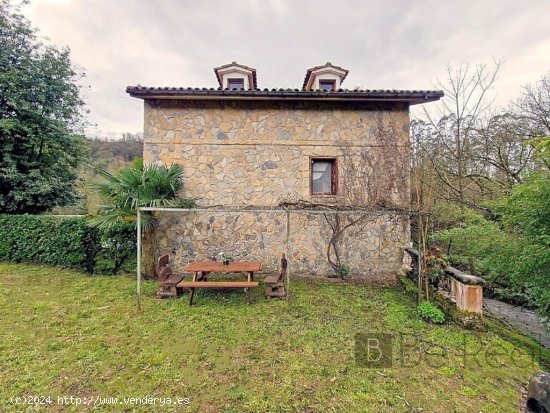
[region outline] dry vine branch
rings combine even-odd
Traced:
[[[408,137],[403,136],[404,132],[388,119],[378,114],[370,131],[370,145],[360,146],[352,146],[342,143],[339,147],[340,186],[344,190],[329,204],[303,200],[283,202],[279,205],[289,209],[327,211],[323,216],[331,232],[326,249],[327,262],[338,276],[345,276],[349,270],[344,260],[344,255],[341,249],[345,235],[359,236],[369,224],[371,225],[383,217],[387,220],[384,235],[392,235],[400,223],[404,228],[409,218],[409,150]],[[339,211],[349,211],[348,215],[333,213]],[[401,222],[400,216],[407,217]]]

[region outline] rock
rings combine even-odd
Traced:
[[[262,169],[276,169],[278,168],[278,164],[276,162],[270,161],[268,161],[264,163],[263,164],[261,168]]]
[[[290,140],[291,138],[291,134],[286,130],[278,129],[277,132],[277,139],[280,140]]]
[[[527,412],[534,412],[532,413],[544,412],[541,407],[547,410],[545,411],[550,413],[550,373],[542,372],[536,373],[531,377],[528,387],[527,402]]]

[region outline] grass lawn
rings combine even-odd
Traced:
[[[517,347],[492,331],[485,333],[466,332],[454,325],[434,326],[419,320],[414,313],[414,300],[397,289],[385,289],[292,279],[290,302],[263,299],[261,288],[253,293],[253,305],[247,306],[243,291],[200,291],[196,296],[196,305],[189,307],[186,299],[154,299],[155,282],[144,282],[143,312],[138,313],[135,306],[135,280],[128,276],[87,276],[78,272],[48,267],[3,263],[0,267],[0,412],[37,411],[232,412],[517,412],[521,389],[534,371],[541,370],[526,349]],[[393,333],[393,367],[384,369],[357,367],[354,356],[355,334],[363,332]],[[151,396],[189,399],[189,405],[172,406],[124,404],[87,406],[59,405],[57,396],[117,398]],[[53,404],[48,407],[15,406],[8,400],[13,396],[51,396]]]

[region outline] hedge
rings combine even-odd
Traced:
[[[17,215],[0,215],[0,261],[39,263],[63,267],[84,269],[87,273],[100,273],[113,274],[135,270],[136,240],[135,231],[132,226],[123,226],[107,231],[88,226],[85,217]]]

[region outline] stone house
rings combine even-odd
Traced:
[[[184,166],[185,196],[196,198],[198,205],[213,209],[180,214],[166,213],[161,215],[155,240],[157,253],[168,251],[177,265],[210,258],[222,250],[237,259],[259,259],[267,270],[274,270],[287,245],[286,224],[290,226],[289,255],[294,270],[330,275],[343,269],[356,277],[394,272],[402,264],[403,250],[409,243],[409,106],[439,100],[444,94],[439,91],[368,90],[349,90],[341,88],[349,70],[328,63],[308,69],[301,89],[262,89],[258,87],[256,70],[234,62],[214,69],[219,88],[189,88],[128,86],[127,93],[144,101],[144,162],[180,163]],[[342,215],[323,213],[326,209],[345,211]],[[292,208],[288,224],[283,204]],[[366,212],[359,215],[352,213],[356,208]],[[248,212],[234,212],[237,208]]]

